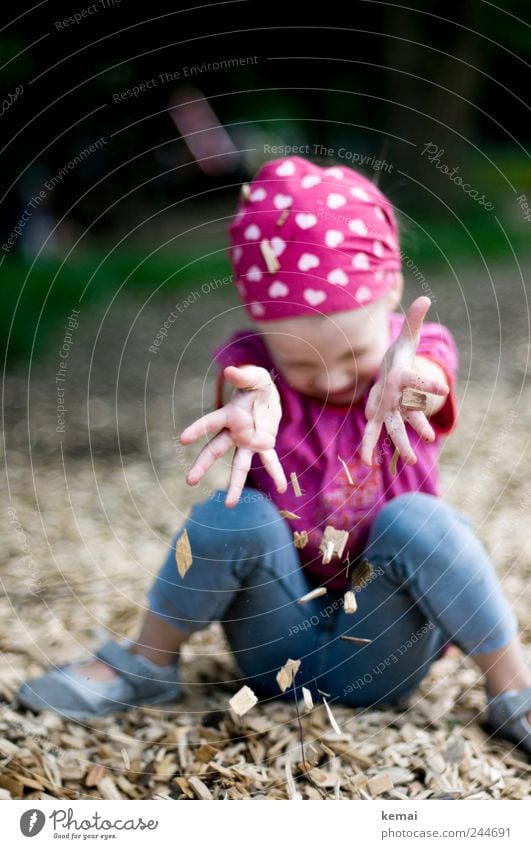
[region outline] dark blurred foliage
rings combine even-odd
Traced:
[[[505,2],[502,9],[481,0],[459,3],[414,1],[408,10],[396,3],[356,2],[344,5],[239,2],[216,3],[184,11],[172,3],[135,4],[129,0],[79,0],[75,3],[45,2],[25,12],[23,6],[3,6],[4,28],[0,36],[3,90],[6,94],[22,84],[25,90],[3,118],[3,190],[15,185],[3,207],[2,226],[4,233],[16,215],[17,200],[46,174],[56,174],[74,155],[103,135],[107,141],[102,150],[74,170],[50,200],[58,217],[73,205],[83,227],[113,205],[93,227],[96,234],[112,228],[138,203],[156,210],[192,191],[197,194],[237,182],[244,176],[238,170],[219,179],[204,176],[194,164],[167,113],[168,99],[180,83],[162,82],[159,75],[230,58],[257,56],[257,63],[237,68],[198,73],[189,79],[209,100],[237,147],[254,145],[258,139],[348,147],[372,155],[384,154],[395,166],[395,174],[381,173],[382,188],[398,191],[402,202],[412,186],[396,177],[399,169],[449,195],[452,189],[413,147],[433,140],[454,163],[485,143],[525,145],[529,132],[527,96],[530,37],[528,2]],[[115,103],[112,95],[154,78],[158,85],[134,98]],[[78,23],[60,27],[60,21],[91,6],[97,8]],[[30,163],[38,163],[43,170],[36,175]]]

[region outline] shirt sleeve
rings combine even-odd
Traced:
[[[432,322],[428,322],[423,325],[416,356],[421,356],[432,361],[442,368],[446,376],[450,390],[445,403],[441,409],[430,418],[430,423],[438,436],[447,435],[454,429],[457,423],[457,403],[455,393],[455,385],[457,377],[458,363],[458,351],[453,335],[444,325]]]

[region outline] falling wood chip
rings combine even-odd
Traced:
[[[290,213],[290,209],[286,207],[281,213],[279,217],[276,222],[276,226],[278,227],[282,227]]]
[[[189,540],[186,528],[177,541],[176,548],[176,560],[179,573],[183,579],[192,564],[192,554]]]
[[[327,589],[324,587],[319,587],[312,590],[304,595],[298,599],[298,604],[303,604],[314,599],[319,597],[327,593]]]
[[[347,635],[340,635],[340,639],[344,641],[360,644],[368,644],[372,643],[372,639],[365,638],[355,637]]]
[[[302,693],[303,695],[305,712],[308,713],[312,711],[314,706],[313,703],[313,699],[310,691],[306,688],[302,686]]]
[[[354,482],[351,475],[348,467],[345,461],[338,455],[338,459],[341,463],[344,469],[348,482],[350,485],[354,485]]]
[[[296,472],[291,472],[290,477],[291,483],[296,497],[302,496],[302,491],[299,484]]]
[[[407,388],[403,390],[403,391],[400,397],[399,404],[400,408],[406,410],[425,410],[427,406],[427,395],[424,393],[413,389]]]
[[[368,787],[373,797],[378,796],[393,789],[394,783],[389,773],[384,773],[368,779]]]
[[[267,238],[260,241],[260,247],[262,255],[269,273],[275,273],[281,268],[280,264]]]
[[[361,588],[372,579],[374,573],[371,563],[364,557],[359,564],[354,569],[351,576],[352,589]]]
[[[341,735],[341,730],[338,725],[325,697],[323,695],[323,702],[325,706],[328,716],[331,725],[337,735]]]
[[[285,518],[290,519],[300,519],[301,517],[294,513],[288,510],[279,510],[280,515]]]
[[[333,556],[340,558],[342,557],[348,538],[348,531],[336,530],[332,525],[326,525],[324,533],[319,548],[323,556],[322,561],[323,564],[329,564]]]
[[[297,549],[303,549],[307,545],[309,541],[309,537],[306,531],[297,532],[299,531],[294,531],[294,544]]]
[[[243,199],[247,201],[251,198],[250,197],[251,192],[250,187],[248,183],[245,183],[241,185],[241,187],[240,192]]]
[[[398,449],[395,449],[389,467],[389,471],[392,476],[395,476],[397,471],[397,463],[400,456],[400,453]]]
[[[278,673],[277,672],[276,680],[281,691],[285,692],[288,687],[292,685],[294,679],[301,665],[301,661],[288,658],[288,659]]]
[[[357,608],[357,604],[354,592],[348,590],[344,595],[344,612],[348,614],[352,614],[356,612]]]
[[[244,685],[229,701],[231,707],[238,716],[242,716],[252,708],[258,701],[258,699],[253,692],[248,686]]]

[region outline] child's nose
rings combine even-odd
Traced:
[[[342,370],[332,370],[324,374],[322,389],[327,392],[334,393],[338,393],[350,389],[356,381],[356,375]]]

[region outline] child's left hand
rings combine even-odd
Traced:
[[[367,422],[360,449],[362,462],[369,466],[372,466],[372,455],[384,424],[391,440],[403,459],[408,464],[415,464],[417,459],[409,441],[404,422],[408,422],[421,437],[427,441],[434,441],[435,434],[424,412],[418,411],[402,411],[400,407],[401,394],[404,389],[409,388],[443,397],[449,393],[449,387],[444,382],[420,373],[414,368],[416,351],[418,346],[422,324],[431,304],[429,297],[422,296],[416,299],[408,309],[400,335],[388,349],[382,362],[380,377],[370,391],[365,410]]]

